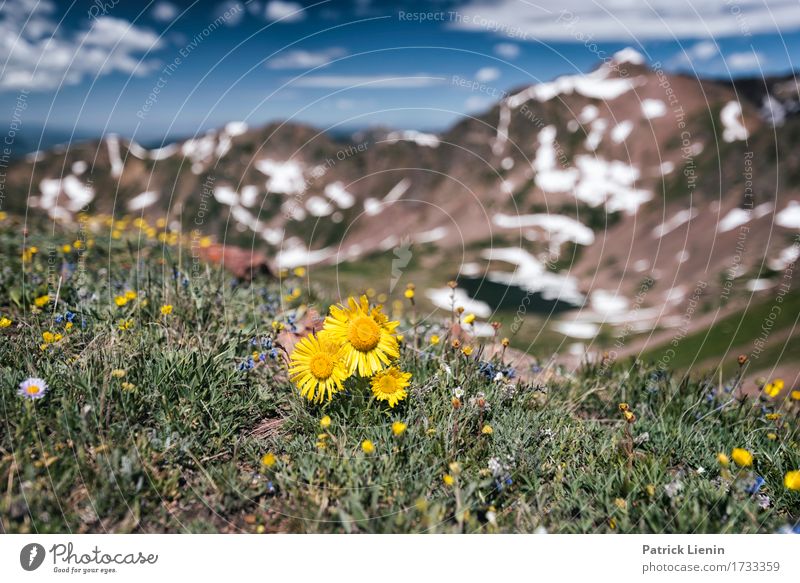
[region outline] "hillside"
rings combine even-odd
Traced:
[[[359,141],[338,141],[313,128],[285,123],[252,129],[242,121],[153,151],[114,136],[33,155],[10,169],[7,180],[9,210],[69,223],[84,209],[89,213],[146,218],[152,226],[145,236],[158,237],[157,229],[189,232],[196,229],[225,243],[255,248],[269,256],[277,268],[309,267],[320,282],[335,286],[341,277],[354,287],[373,287],[390,295],[407,280],[422,286],[421,304],[432,317],[449,306],[440,281],[456,278],[486,333],[488,320],[527,322],[512,340],[519,349],[536,353],[557,352],[572,367],[587,354],[611,350],[621,355],[638,354],[674,340],[674,329],[697,334],[724,317],[746,316],[746,307],[771,303],[784,285],[793,289],[800,223],[800,119],[797,114],[797,87],[790,78],[771,81],[762,88],[752,80],[729,84],[648,70],[638,52],[627,49],[593,71],[516,89],[484,114],[466,118],[440,135],[408,131],[373,131]],[[720,350],[753,352],[751,338]],[[775,362],[757,364],[769,370]]]

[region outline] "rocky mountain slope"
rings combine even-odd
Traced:
[[[769,81],[713,82],[648,68],[640,54],[627,48],[593,71],[517,89],[480,116],[467,117],[439,136],[412,131],[374,131],[344,142],[310,127],[285,123],[252,129],[242,121],[153,151],[115,136],[31,155],[11,168],[6,179],[11,210],[71,222],[80,210],[163,220],[171,229],[199,230],[225,242],[258,248],[280,267],[336,265],[388,255],[401,259],[406,251],[417,259],[416,268],[436,275],[424,297],[445,310],[450,297],[433,283],[460,278],[459,299],[485,321],[496,307],[518,312],[521,305],[554,317],[548,323],[578,355],[609,327],[616,337],[648,333],[668,342],[673,329],[693,330],[721,309],[728,314],[791,283],[794,263],[800,253],[800,123],[797,81],[792,77]],[[641,349],[640,343],[625,340],[622,352]]]

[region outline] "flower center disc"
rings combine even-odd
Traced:
[[[30,385],[32,386],[27,387],[27,393],[33,395],[38,394],[40,390],[38,386],[34,385]]]
[[[354,348],[360,351],[365,352],[372,350],[378,345],[380,338],[380,329],[378,325],[372,318],[364,316],[360,316],[350,323],[347,335],[348,340]]]
[[[334,361],[332,357],[325,353],[317,353],[310,359],[309,366],[312,375],[318,379],[326,379],[330,377],[334,368]]]
[[[397,389],[396,383],[394,378],[386,374],[380,381],[380,387],[382,392],[388,394],[393,394]]]

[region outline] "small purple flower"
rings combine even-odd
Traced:
[[[49,389],[48,385],[43,379],[35,377],[30,377],[19,384],[18,395],[31,400],[36,400],[45,396]]]

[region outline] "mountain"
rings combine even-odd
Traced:
[[[550,330],[578,356],[606,335],[604,346],[616,346],[620,354],[640,353],[645,341],[668,344],[678,331],[685,336],[791,284],[800,243],[800,120],[795,77],[722,83],[647,68],[640,54],[628,48],[587,74],[566,76],[513,91],[484,114],[465,118],[442,134],[375,129],[350,139],[334,138],[312,127],[285,123],[250,129],[243,121],[153,151],[115,136],[38,153],[10,166],[7,178],[8,210],[29,211],[69,222],[81,211],[165,219],[172,229],[199,230],[227,243],[258,247],[280,267],[303,265],[366,265],[388,256],[393,266],[380,282],[396,282],[395,267],[409,249],[409,275],[429,284],[423,297],[444,310],[451,305],[446,280],[459,278],[459,301],[487,320],[495,307],[539,313]]]

